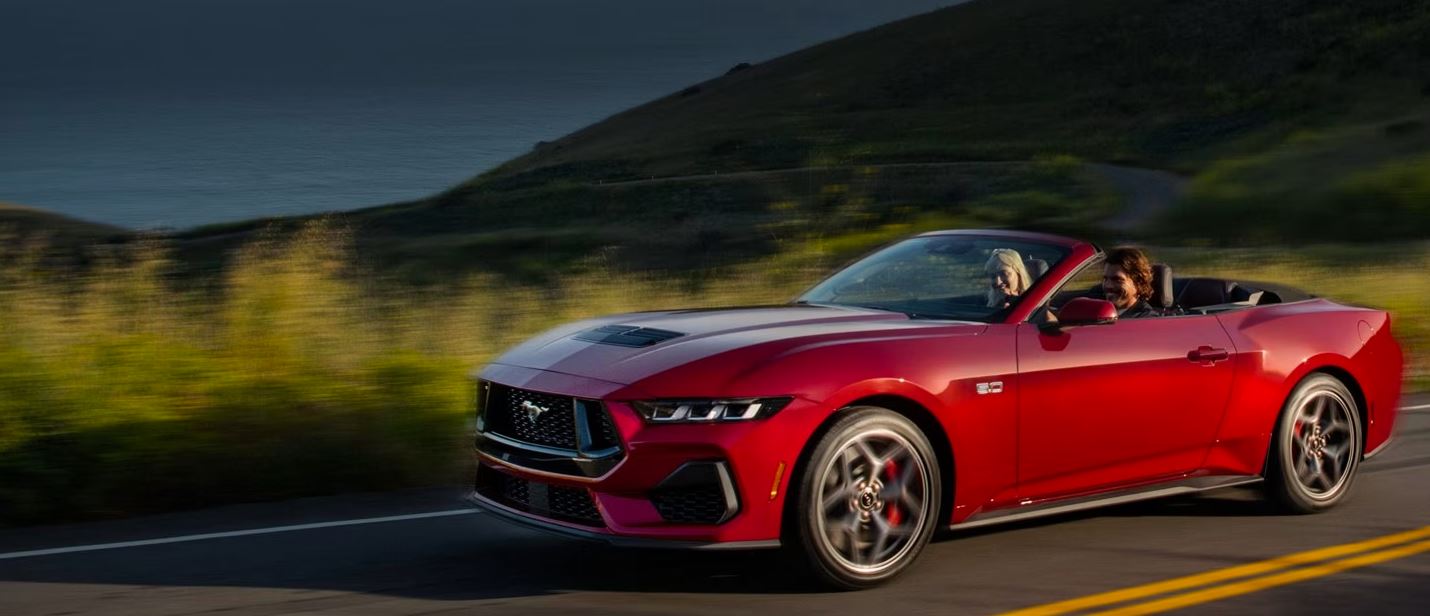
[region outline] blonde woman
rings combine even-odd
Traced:
[[[1004,308],[1008,307],[1013,299],[1023,294],[1031,284],[1030,277],[1019,253],[1011,249],[994,249],[985,265],[985,273],[989,276],[990,288],[987,294],[989,307]]]

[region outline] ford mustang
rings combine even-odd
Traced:
[[[1253,483],[1289,512],[1318,512],[1346,499],[1361,460],[1383,449],[1392,431],[1401,383],[1402,355],[1384,311],[1344,305],[1279,285],[1204,277],[1174,277],[1166,265],[1153,266],[1151,313],[1125,319],[1102,292],[1106,254],[1093,243],[1046,234],[966,230],[927,233],[890,245],[839,271],[788,305],[623,314],[563,325],[512,348],[477,374],[475,502],[504,518],[546,530],[622,544],[698,548],[782,547],[818,579],[839,587],[860,588],[882,583],[910,567],[937,528],[968,528],[1097,506]],[[1028,283],[1009,286],[1010,270]]]

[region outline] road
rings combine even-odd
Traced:
[[[543,535],[468,510],[454,488],[312,499],[85,524],[0,531],[0,615],[128,614],[154,616],[185,614],[572,614],[682,613],[727,616],[731,613],[992,614],[1261,561],[1306,550],[1354,542],[1430,526],[1430,396],[1407,398],[1404,411],[1393,447],[1364,465],[1353,500],[1327,514],[1286,517],[1269,512],[1250,489],[1233,489],[1192,498],[1138,504],[1023,524],[941,535],[911,572],[887,587],[855,593],[828,593],[791,583],[770,552],[706,553],[625,550]],[[1187,607],[1186,613],[1311,614],[1371,611],[1384,614],[1423,614],[1430,601],[1430,550],[1360,567]],[[33,551],[67,547],[83,550],[34,556]],[[162,541],[106,548],[101,544]]]
[[[1120,212],[1102,223],[1107,229],[1121,233],[1134,232],[1154,221],[1157,216],[1169,208],[1179,199],[1186,189],[1187,180],[1181,176],[1166,171],[1097,163],[1088,166],[1110,183],[1126,200],[1126,204]]]

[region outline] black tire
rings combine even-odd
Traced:
[[[917,559],[938,525],[942,480],[936,456],[930,442],[912,421],[888,409],[867,406],[846,408],[818,441],[799,479],[789,540],[785,542],[795,559],[803,562],[817,583],[843,589],[861,589],[879,585],[897,576]]]
[[[1268,455],[1265,488],[1268,497],[1287,512],[1302,514],[1324,511],[1345,500],[1350,492],[1362,457],[1363,433],[1359,411],[1354,397],[1344,383],[1330,375],[1318,373],[1307,377],[1296,386],[1283,407]]]

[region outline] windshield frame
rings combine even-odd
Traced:
[[[800,293],[791,303],[799,305],[818,305],[901,313],[912,319],[986,323],[997,323],[1006,321],[1023,306],[1030,304],[1038,305],[1044,302],[1046,293],[1036,292],[1047,287],[1048,278],[1063,278],[1061,271],[1079,265],[1071,262],[1084,260],[1087,243],[1070,238],[1046,234],[1009,231],[943,231],[910,236],[880,246],[846,263]],[[827,298],[811,297],[814,293],[852,270],[879,256],[911,242],[924,241],[941,237],[956,237],[977,244],[992,243],[1022,247],[1026,254],[1053,253],[1057,259],[1048,260],[1048,270],[1042,275],[1032,280],[1029,287],[1006,306],[979,314],[949,314],[923,310],[907,305],[831,301]]]

